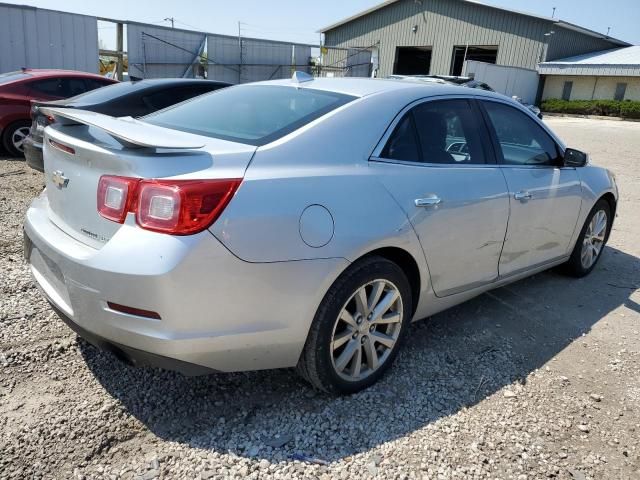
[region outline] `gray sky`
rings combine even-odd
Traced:
[[[80,0],[1,0],[6,3],[12,3],[113,18],[165,25],[170,25],[164,18],[175,17],[175,27],[218,33],[238,35],[238,21],[242,22],[242,34],[247,36],[318,44],[319,37],[316,31],[320,28],[377,4],[382,0],[324,0],[318,3],[305,0],[181,0],[111,0],[103,2]],[[604,33],[611,27],[611,36],[636,44],[640,44],[640,0],[488,0],[483,3],[544,15],[551,16],[553,6],[557,7],[556,17]],[[100,23],[100,35],[110,49],[114,47],[115,28]]]

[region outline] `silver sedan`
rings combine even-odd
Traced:
[[[588,275],[602,254],[615,215],[618,195],[613,174],[589,163],[586,154],[568,147],[525,107],[501,95],[452,86],[372,79],[313,79],[297,72],[293,79],[236,86],[205,95],[140,119],[108,117],[94,112],[48,109],[55,122],[45,130],[44,157],[47,188],[28,210],[25,223],[25,254],[42,292],[69,326],[90,342],[133,364],[161,366],[188,374],[294,367],[314,386],[329,392],[352,393],[373,384],[390,366],[406,338],[411,323],[492,289],[558,265],[574,276]]]

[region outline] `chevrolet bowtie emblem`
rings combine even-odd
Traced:
[[[53,183],[59,188],[61,189],[67,187],[69,180],[69,178],[65,177],[63,171],[59,170],[55,170],[57,171],[52,172],[51,178]]]

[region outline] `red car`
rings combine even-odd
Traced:
[[[0,143],[10,155],[19,156],[23,154],[23,143],[29,133],[31,122],[30,118],[31,100],[54,100],[71,97],[110,84],[117,81],[94,74],[65,70],[23,69],[19,71],[0,74]]]

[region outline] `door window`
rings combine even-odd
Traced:
[[[83,79],[77,78],[63,78],[62,81],[63,88],[65,92],[65,96],[70,97],[78,95],[86,92],[87,90],[86,85]]]
[[[85,79],[86,87],[87,91],[89,91],[106,86],[112,84],[112,82],[103,81],[91,78],[87,78]]]
[[[478,126],[475,120],[475,115],[468,100],[445,100],[426,102],[418,105],[408,112],[398,124],[382,152],[382,158],[438,164],[483,164],[485,160]]]
[[[532,119],[522,112],[513,107],[500,103],[483,101],[490,120],[494,128],[501,152],[501,163],[512,165],[545,165],[554,166],[558,165],[558,151],[554,140]]]
[[[413,113],[421,149],[422,161],[426,163],[453,164],[480,164],[485,163],[479,127],[475,119],[475,115],[468,100],[444,100],[440,101],[425,102],[413,108]]]

